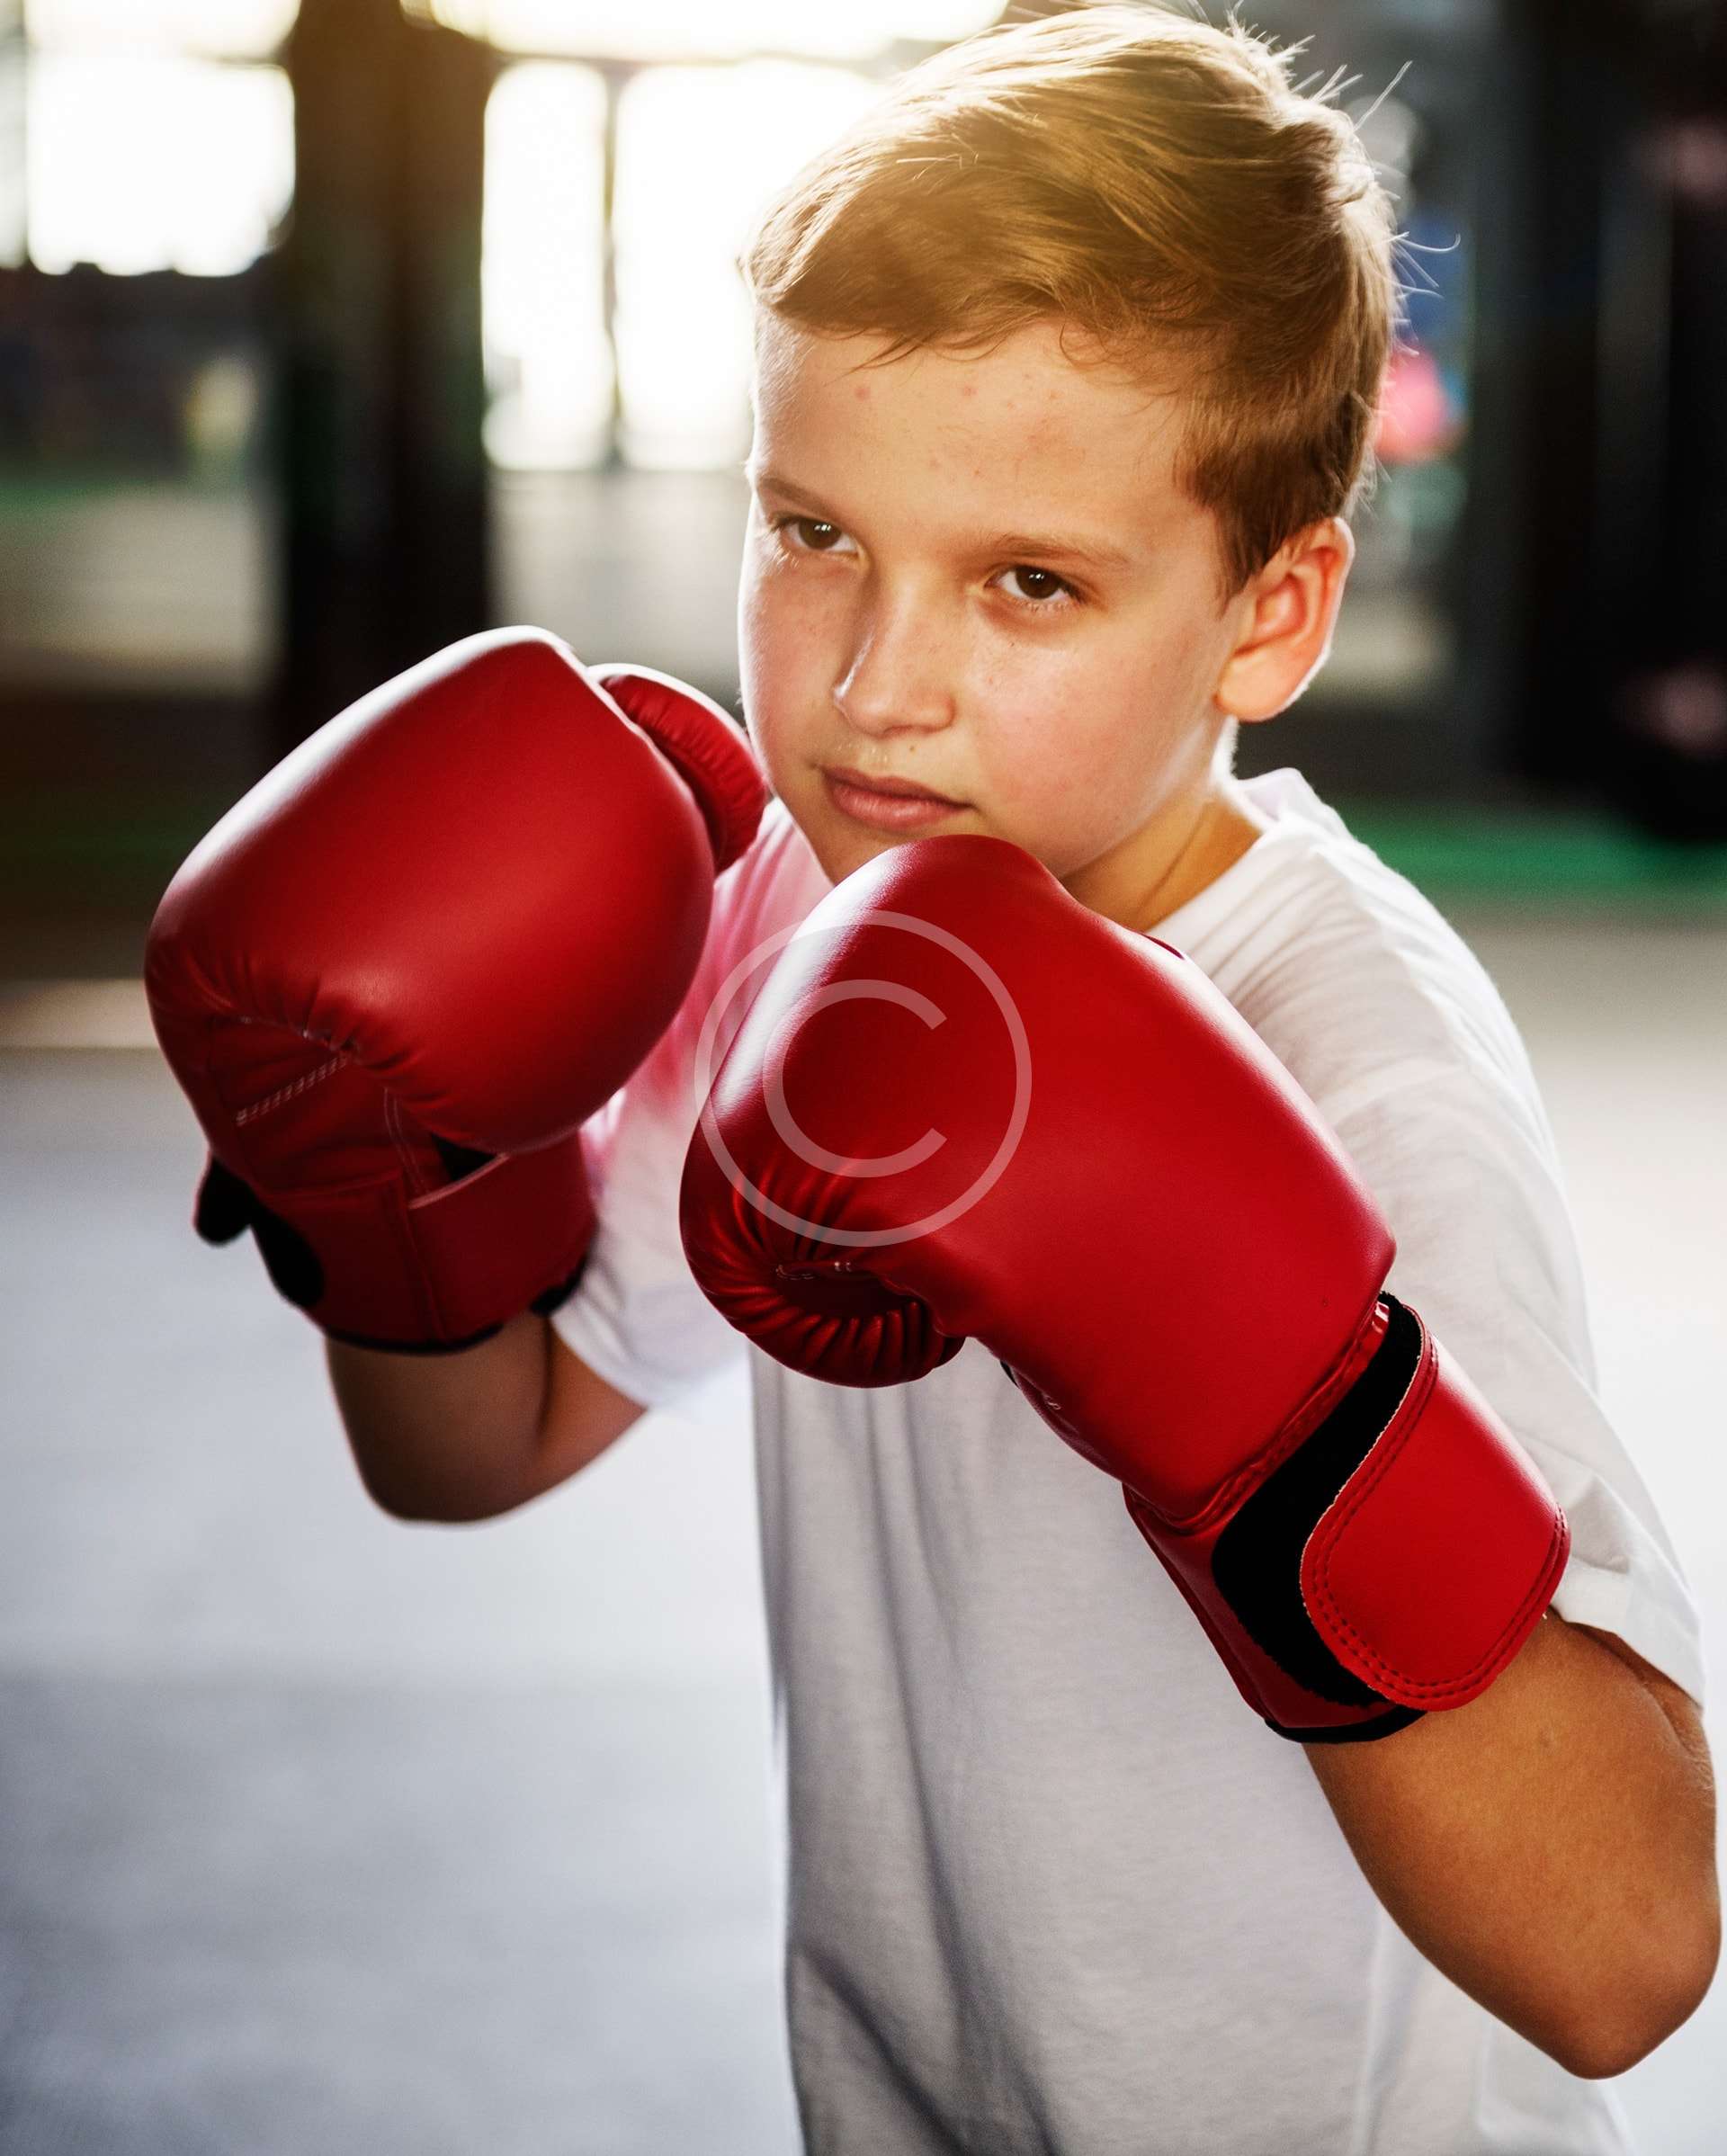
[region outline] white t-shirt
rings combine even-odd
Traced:
[[[699,1107],[693,1088],[700,1024],[733,968],[804,917],[831,886],[777,800],[751,850],[721,878],[703,966],[675,1027],[591,1128],[601,1185],[598,1230],[582,1287],[553,1320],[568,1343],[611,1383],[649,1406],[678,1405],[740,1352],[749,1355],[785,1861],[786,1994],[795,2082],[810,2156],[1603,2156],[1632,2146],[1612,2089],[1570,2075],[1454,1987],[1400,1934],[1357,1867],[1302,1750],[1256,1719],[1125,1511],[1118,1486],[1051,1433],[978,1341],[917,1383],[872,1390],[832,1387],[791,1373],[731,1332],[693,1285],[677,1239],[677,1184]],[[1270,826],[1230,869],[1157,927],[1211,977],[1314,1099],[1379,1201],[1400,1246],[1389,1285],[1418,1311],[1532,1454],[1569,1515],[1573,1543],[1554,1607],[1615,1635],[1702,1701],[1698,1613],[1651,1498],[1597,1401],[1582,1280],[1553,1141],[1519,1036],[1490,978],[1438,911],[1357,840],[1292,768],[1246,783]],[[729,1007],[720,1052],[767,973],[761,964]]]

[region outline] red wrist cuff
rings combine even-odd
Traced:
[[[1127,1508],[1195,1612],[1246,1699],[1278,1732],[1309,1742],[1389,1734],[1422,1713],[1461,1705],[1481,1694],[1512,1659],[1553,1598],[1570,1550],[1566,1518],[1532,1463],[1411,1309],[1382,1294],[1369,1329],[1378,1337],[1359,1372],[1310,1433],[1234,1506],[1176,1531],[1129,1488]]]

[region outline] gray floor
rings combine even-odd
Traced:
[[[171,1081],[154,1057],[138,1051],[0,1057],[4,1188],[5,1432],[0,1452],[0,2139],[5,2156],[777,2156],[797,2146],[781,2029],[765,1773],[769,1727],[741,1391],[717,1389],[711,1421],[649,1420],[581,1481],[523,1513],[474,1530],[410,1528],[378,1514],[358,1487],[309,1328],[264,1291],[245,1253],[202,1250],[183,1220],[199,1146]]]
[[[8,2156],[783,2156],[796,2148],[779,2011],[765,1670],[741,1382],[722,1382],[693,1418],[650,1418],[582,1479],[515,1516],[471,1530],[411,1529],[379,1516],[358,1489],[309,1328],[274,1301],[242,1253],[203,1251],[183,1225],[200,1146],[170,1079],[148,1050],[34,1046],[0,1053],[4,1435],[0,1439],[0,2148]],[[1523,1024],[1560,1138],[1590,1284],[1605,1397],[1666,1515],[1715,1641],[1727,1619],[1727,1515],[1721,1463],[1727,1156],[1721,1132],[1727,1052],[1727,930],[1509,924],[1460,917]],[[1689,2025],[1617,2086],[1648,2156],[1718,2156],[1723,2139],[1727,1982]],[[16,1042],[139,1039],[137,991],[0,997],[0,1033]],[[1709,1703],[1716,1756],[1727,1761],[1727,1720]]]

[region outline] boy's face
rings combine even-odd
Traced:
[[[1212,769],[1226,712],[1213,694],[1234,686],[1233,710],[1252,718],[1283,708],[1323,658],[1350,544],[1341,523],[1328,568],[1293,577],[1275,565],[1219,611],[1213,519],[1175,491],[1170,469],[1178,406],[1114,370],[1077,366],[1060,352],[1054,325],[1035,325],[980,356],[923,352],[861,370],[880,343],[804,334],[765,314],[758,325],[754,493],[738,604],[744,710],[770,779],[834,881],[908,835],[987,831],[1030,850],[1083,904],[1125,921],[1157,894],[1156,917],[1181,900],[1171,869],[1217,857],[1215,823],[1235,791]],[[958,804],[910,830],[868,822],[828,775],[837,768],[924,785]]]

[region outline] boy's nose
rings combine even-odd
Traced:
[[[849,723],[861,732],[877,734],[905,727],[938,728],[951,723],[955,714],[954,670],[945,640],[929,614],[907,608],[891,614],[878,613],[867,624],[846,670],[834,688],[834,702]]]

